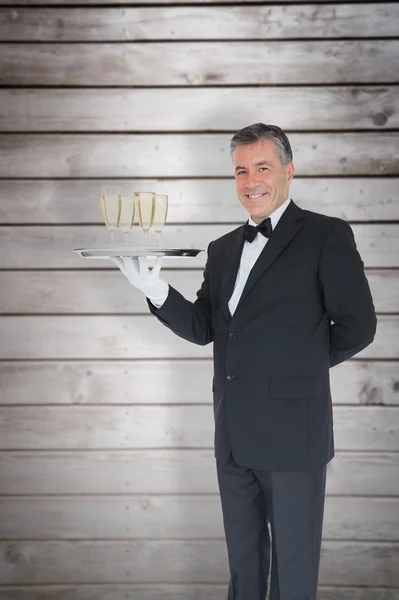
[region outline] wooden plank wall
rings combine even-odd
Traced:
[[[379,321],[375,343],[354,359],[332,370],[337,454],[328,469],[327,497],[319,596],[321,600],[399,600],[399,142],[399,4],[377,2],[273,3],[221,0],[158,2],[121,0],[2,0],[0,8],[0,379],[0,599],[9,600],[225,600],[228,574],[212,447],[211,348],[191,345],[172,335],[149,315],[145,302],[110,264],[80,260],[71,249],[109,243],[99,210],[99,191],[153,189],[170,193],[169,223],[164,234],[164,244],[206,247],[208,242],[244,221],[245,215],[236,198],[228,147],[232,132],[255,121],[277,123],[290,134],[297,172],[291,195],[302,207],[343,218],[351,222],[373,292]],[[192,300],[201,279],[204,255],[184,263],[171,261],[163,275]],[[133,240],[143,242],[137,229]]]

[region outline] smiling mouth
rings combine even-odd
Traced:
[[[246,194],[246,196],[250,199],[257,199],[262,197],[268,193],[266,192],[263,193],[250,195],[251,194]]]

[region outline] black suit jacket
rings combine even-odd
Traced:
[[[237,462],[251,468],[279,471],[300,471],[323,465],[334,456],[333,424],[329,374],[329,368],[351,357],[373,341],[376,329],[376,319],[373,301],[351,228],[345,221],[301,209],[291,201],[250,273],[234,316],[230,316],[228,303],[233,291],[244,241],[242,226],[210,243],[203,281],[194,303],[187,300],[171,285],[166,302],[158,310],[148,301],[151,312],[163,323],[184,339],[202,345],[214,342],[214,375],[215,457],[221,461],[227,461],[231,449]]]

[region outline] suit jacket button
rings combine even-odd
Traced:
[[[227,375],[227,380],[232,381],[235,377],[235,375],[231,373]]]
[[[229,334],[229,338],[232,339],[236,339],[237,335],[233,332]]]

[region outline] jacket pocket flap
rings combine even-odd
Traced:
[[[323,387],[323,378],[319,377],[278,377],[270,379],[270,398],[309,398],[321,396]]]

